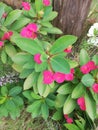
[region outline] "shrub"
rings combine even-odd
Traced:
[[[23,94],[27,101],[27,111],[32,114],[33,119],[35,117],[41,116],[45,119],[47,119],[51,110],[52,112],[52,119],[57,120],[61,120],[65,118],[65,122],[70,123],[77,123],[75,124],[65,124],[66,127],[71,130],[71,126],[77,129],[77,130],[81,127],[82,130],[85,129],[85,122],[82,118],[87,117],[93,125],[94,120],[97,116],[97,106],[98,100],[97,102],[98,92],[98,55],[94,55],[91,59],[88,55],[86,51],[82,49],[79,55],[79,61],[76,61],[71,58],[72,57],[68,58],[68,54],[72,51],[72,45],[77,41],[77,37],[72,35],[65,35],[55,40],[51,35],[58,34],[62,34],[62,31],[52,25],[51,22],[57,15],[57,12],[53,11],[52,10],[51,2],[47,3],[41,0],[36,0],[35,3],[31,3],[25,2],[22,3],[23,9],[18,11],[18,9],[14,10],[2,3],[0,3],[0,18],[1,22],[0,23],[1,29],[0,35],[1,39],[0,44],[2,53],[1,56],[2,61],[5,65],[10,58],[10,65],[20,74],[19,77],[24,79],[23,88]],[[6,87],[1,87],[1,101],[0,110],[3,107],[5,111],[2,116],[7,116],[9,113],[12,118],[18,117],[20,108],[23,104],[23,99],[17,95],[21,92],[22,88],[16,86],[10,90]],[[10,112],[10,106],[12,103],[13,111]],[[6,99],[6,95],[10,96],[11,94],[11,98]],[[6,109],[5,104],[9,104]],[[4,94],[2,95],[4,89]]]

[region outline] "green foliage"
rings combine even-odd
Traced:
[[[12,87],[8,86],[10,87],[6,86],[2,86],[0,89],[0,118],[5,117],[9,116],[8,115],[13,119],[14,119],[20,116],[21,109],[23,108],[23,104],[24,104],[22,97],[21,98],[20,94],[22,91],[22,87],[18,86],[10,86]]]
[[[93,124],[94,120],[97,116],[96,110],[96,106],[98,97],[98,93],[93,91],[92,87],[95,83],[98,84],[98,55],[94,55],[93,58],[90,58],[86,50],[82,49],[79,55],[79,61],[74,60],[68,53],[66,50],[71,49],[73,44],[77,41],[77,37],[72,35],[66,35],[59,37],[61,38],[54,39],[54,34],[62,34],[62,31],[52,25],[52,20],[57,16],[57,12],[53,11],[51,5],[47,6],[43,5],[42,0],[37,0],[33,3],[30,3],[31,9],[29,10],[22,9],[18,10],[14,10],[4,4],[0,4],[0,39],[4,42],[4,46],[0,46],[1,54],[1,59],[4,64],[7,64],[9,58],[11,62],[10,65],[13,69],[19,73],[19,78],[22,78],[23,82],[22,87],[16,85],[12,87],[6,86],[2,86],[0,89],[0,117],[5,117],[9,116],[14,119],[20,116],[20,112],[25,102],[27,108],[27,112],[31,113],[33,118],[40,116],[47,120],[51,111],[52,120],[62,120],[64,123],[68,121],[63,119],[63,115],[68,115],[68,117],[72,117],[74,120],[73,124],[65,124],[65,127],[69,130],[85,130],[85,121],[81,118],[80,120],[79,116],[87,120],[87,118],[91,120],[91,124]],[[82,66],[88,63],[88,62],[93,60],[96,67],[87,73],[84,74],[80,68]],[[80,103],[77,102],[80,97],[81,100],[81,96],[83,100],[84,98],[84,102]],[[7,10],[7,14],[6,18],[2,18],[2,16]],[[9,31],[11,31],[14,33],[10,36]],[[86,106],[84,111],[80,108]],[[2,39],[4,36],[5,40]],[[88,67],[93,67],[89,65]],[[31,25],[31,27],[27,27]],[[8,35],[6,39],[6,35]],[[51,36],[53,35],[53,39]]]

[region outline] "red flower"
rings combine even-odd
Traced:
[[[4,42],[2,41],[0,41],[0,46],[1,48],[4,44]]]
[[[43,0],[43,5],[45,6],[49,6],[51,4],[50,0]]]
[[[64,52],[69,53],[73,52],[72,51],[72,46],[70,46],[64,50]]]
[[[30,10],[30,8],[31,8],[29,3],[27,2],[22,2],[22,7],[23,5],[24,10]]]
[[[53,72],[49,71],[50,70],[45,70],[43,73],[43,83],[46,84],[50,84],[54,81],[53,76]]]
[[[41,64],[42,63],[41,58],[41,54],[35,54],[34,56],[34,60],[37,64]]]
[[[96,84],[93,84],[92,88],[94,92],[98,94],[98,83],[94,83]]]
[[[79,99],[78,97],[77,103],[80,107],[81,110],[85,111],[86,109],[85,101],[84,97],[80,97]]]
[[[11,31],[7,31],[9,32],[4,33],[3,37],[0,39],[5,40],[10,40],[10,38],[13,34],[13,32]]]
[[[83,74],[86,74],[90,72],[90,69],[88,65],[86,64],[82,66],[81,67],[80,69]]]
[[[56,72],[54,75],[54,80],[58,83],[63,83],[65,79],[65,74],[64,74],[60,72]]]
[[[65,80],[67,81],[71,81],[75,78],[74,77],[73,73],[68,73],[70,74],[65,74]]]

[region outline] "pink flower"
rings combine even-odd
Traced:
[[[69,53],[73,52],[72,51],[72,46],[70,46],[64,50],[64,52]]]
[[[2,41],[0,41],[0,46],[1,48],[4,44],[4,42]]]
[[[75,72],[74,68],[71,68],[70,73],[74,74]]]
[[[94,83],[96,84],[93,84],[92,88],[94,92],[98,94],[98,83]]]
[[[84,97],[80,97],[79,99],[78,97],[77,103],[80,107],[81,110],[85,111],[86,109],[85,101]]]
[[[70,74],[65,74],[65,80],[70,81],[71,81],[75,78],[74,77],[73,73],[68,73]]]
[[[37,64],[41,64],[42,63],[41,58],[41,54],[37,53],[39,54],[35,54],[34,56],[34,60]]]
[[[43,73],[43,83],[46,84],[50,84],[54,81],[53,76],[53,72],[49,71],[50,70],[45,70]]]
[[[27,29],[32,32],[37,32],[38,31],[38,27],[37,24],[33,23],[31,23],[27,25]]]
[[[80,69],[83,74],[86,74],[90,72],[90,68],[89,68],[88,64],[86,64],[82,66],[81,67]]]
[[[4,33],[3,37],[0,39],[5,40],[10,40],[10,38],[13,34],[13,32],[11,31],[7,31],[9,32]]]
[[[58,83],[63,83],[65,79],[65,74],[64,74],[60,72],[56,72],[54,75],[54,80]]]
[[[32,32],[27,29],[27,27],[24,27],[21,31],[20,33],[22,37],[28,38],[32,38]]]
[[[73,123],[73,119],[71,118],[66,114],[64,114],[64,118],[66,119],[66,122],[70,124]]]
[[[23,5],[24,10],[30,10],[30,8],[31,8],[29,3],[27,2],[22,2],[22,7]]]
[[[43,5],[45,6],[49,6],[51,4],[50,0],[43,0]]]
[[[5,13],[7,12],[3,13],[2,18],[6,18],[7,17],[7,13]]]
[[[68,114],[64,114],[64,118],[67,119],[68,118]]]
[[[71,118],[67,118],[66,122],[69,124],[73,123],[73,119]]]
[[[96,66],[94,61],[89,61],[87,64],[90,70],[92,70],[96,69]]]

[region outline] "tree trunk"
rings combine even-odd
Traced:
[[[83,26],[87,17],[89,10],[92,0],[53,0],[53,2],[54,10],[58,12],[58,16],[54,21],[54,25],[62,30],[64,34],[72,34],[78,36],[80,36],[81,35],[83,30]]]
[[[12,6],[14,8],[21,8],[21,4],[23,0],[0,0],[0,2],[3,2],[7,4],[8,5]]]

